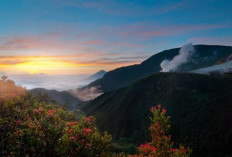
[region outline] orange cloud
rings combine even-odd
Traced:
[[[99,39],[95,40],[86,40],[78,38],[79,39],[75,38],[71,40],[65,41],[65,37],[60,38],[59,34],[53,33],[49,34],[35,36],[15,37],[16,38],[10,37],[0,38],[0,54],[1,52],[0,61],[0,65],[1,71],[8,73],[35,73],[60,74],[64,74],[89,73],[94,72],[100,69],[110,70],[119,67],[139,63],[141,60],[141,56],[137,56],[137,55],[133,58],[123,58],[119,56],[128,56],[125,53],[117,51],[117,48],[129,48],[140,47],[144,45],[124,42],[118,42],[116,41],[112,42]],[[104,56],[108,56],[110,58],[104,58]],[[130,56],[134,56],[131,53]]]

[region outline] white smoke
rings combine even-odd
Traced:
[[[84,101],[92,100],[93,99],[101,95],[102,93],[99,89],[99,87],[87,87],[83,89],[73,89],[68,91],[74,96]]]
[[[176,71],[178,67],[182,64],[189,62],[195,50],[194,49],[193,45],[191,44],[187,44],[185,45],[180,49],[179,54],[175,56],[172,60],[165,59],[161,62],[160,66],[162,70],[161,71],[161,72],[165,72]]]

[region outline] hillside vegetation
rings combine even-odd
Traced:
[[[41,88],[36,88],[29,91],[29,92],[36,96],[38,96],[40,94],[44,94],[48,96],[58,103],[64,106],[69,110],[73,110],[77,109],[78,105],[79,104],[83,101],[81,100],[76,97],[75,97],[72,95],[67,91],[63,91],[49,90]],[[51,100],[50,98],[49,100]]]
[[[18,90],[23,88],[15,86],[13,81],[4,79],[1,82],[0,88],[2,92],[11,87],[11,94],[7,98],[9,99],[0,98],[0,156],[73,156],[87,157],[92,156],[99,156],[107,153],[111,142],[111,136],[106,133],[100,134],[95,126],[95,119],[92,117],[78,117],[74,114],[65,110],[58,105],[46,103],[48,98],[41,95],[35,97],[26,92],[18,94]],[[16,91],[12,90],[16,88]]]
[[[128,154],[115,152],[112,146],[111,136],[105,132],[101,134],[95,126],[95,118],[91,116],[86,118],[82,116],[78,117],[73,113],[69,112],[57,105],[47,103],[47,97],[43,97],[43,95],[39,95],[35,97],[30,94],[25,92],[23,95],[12,96],[7,99],[0,98],[0,156],[36,156],[56,156],[60,157],[65,156],[70,157],[74,156],[81,157],[125,157],[129,156]],[[153,113],[151,127],[151,136],[153,140],[149,143],[146,143],[138,147],[138,154],[130,155],[135,157],[138,156],[144,157],[148,156],[157,157],[190,157],[191,150],[180,145],[177,149],[173,144],[171,137],[167,132],[170,126],[169,119],[166,115],[165,109],[153,107],[150,111]],[[10,81],[4,80],[1,85],[6,85]],[[160,138],[159,143],[155,142]],[[13,85],[10,87],[20,87]]]
[[[193,156],[200,157],[214,157],[232,155],[231,144],[232,146],[232,136],[231,132],[232,126],[232,103],[231,99],[232,95],[232,82],[231,77],[216,77],[198,74],[178,73],[157,73],[136,82],[130,86],[109,92],[107,92],[94,100],[89,102],[82,109],[89,115],[94,115],[97,119],[97,125],[100,130],[106,130],[112,134],[114,140],[117,140],[120,145],[135,143],[139,144],[149,139],[149,123],[147,120],[150,114],[149,110],[152,105],[159,104],[164,104],[171,117],[171,122],[172,126],[170,131],[174,139],[178,143],[183,143],[190,146],[193,150]]]

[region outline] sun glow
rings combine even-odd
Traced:
[[[16,64],[15,66],[19,71],[23,72],[27,72],[31,74],[35,74],[42,73],[51,74],[58,70],[64,70],[68,68],[69,70],[72,66],[77,68],[79,66],[71,63],[67,63],[62,61],[51,61],[41,60],[39,61],[33,61],[22,63]]]
[[[9,74],[37,74],[42,73],[52,75],[78,74],[90,74],[95,72],[101,69],[108,70],[114,69],[120,66],[125,66],[129,64],[129,63],[113,63],[104,62],[104,60],[93,61],[89,61],[84,58],[77,56],[67,56],[63,55],[65,56],[9,56],[3,57],[5,56],[0,57],[0,71]],[[136,64],[134,63],[130,63],[131,64]]]
[[[17,58],[5,58],[0,65],[2,71],[3,70],[9,72],[23,73],[36,74],[40,73],[51,74],[64,73],[62,74],[69,73],[73,73],[74,70],[77,70],[76,71],[84,65],[55,58],[45,57],[29,57],[21,58],[15,57]]]

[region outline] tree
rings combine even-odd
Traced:
[[[130,156],[133,157],[189,157],[191,153],[191,150],[180,145],[179,148],[174,148],[174,143],[171,139],[171,135],[167,135],[167,133],[170,128],[170,123],[169,121],[170,117],[166,116],[166,110],[163,108],[162,110],[160,105],[156,106],[158,107],[153,107],[152,106],[151,111],[153,115],[150,119],[152,123],[149,129],[151,133],[151,142],[145,143],[138,147],[139,154],[133,155]]]

